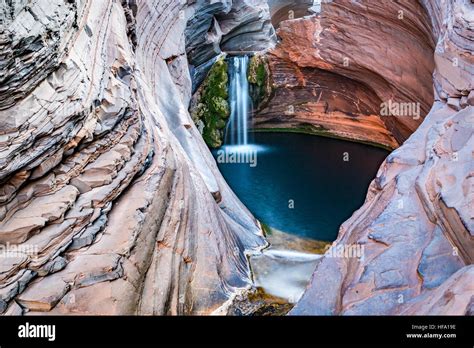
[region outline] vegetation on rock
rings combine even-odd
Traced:
[[[224,57],[220,57],[212,67],[202,85],[198,91],[197,102],[191,107],[193,120],[198,127],[207,145],[212,148],[216,148],[221,146],[223,141],[224,131],[228,119],[230,115],[230,109],[228,101],[228,66]]]
[[[250,60],[249,70],[248,75],[248,81],[253,84],[255,84],[260,87],[264,85],[266,80],[266,73],[264,63],[261,57],[262,56],[254,55]]]
[[[270,84],[269,73],[268,69],[267,64],[263,55],[257,54],[251,57],[248,70],[248,75],[247,77],[250,84],[250,94],[256,108],[259,109],[269,97],[271,93],[272,89]]]

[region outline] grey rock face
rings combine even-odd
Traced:
[[[275,42],[276,38],[271,22],[268,4],[266,0],[234,0],[231,11],[222,15],[216,15],[223,35],[221,47],[223,51],[259,51],[269,48]]]
[[[276,41],[274,29],[271,23],[269,8],[266,0],[253,1],[249,0],[228,0],[216,1],[207,6],[203,6],[204,0],[198,0],[189,10],[192,14],[188,21],[185,32],[186,50],[193,77],[193,93],[197,86],[202,82],[210,67],[212,60],[222,52],[240,52],[244,53],[264,50],[273,46]]]

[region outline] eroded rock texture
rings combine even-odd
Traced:
[[[270,9],[271,20],[274,28],[278,28],[281,22],[290,19],[300,18],[307,15],[311,14],[310,9],[313,4],[313,0],[300,0],[296,1],[292,0],[268,0],[268,4]]]
[[[258,223],[232,193],[217,170],[215,163],[187,111],[191,87],[186,52],[202,44],[200,38],[184,35],[199,13],[209,13],[210,21],[216,23],[215,7],[219,7],[219,22],[226,39],[222,44],[237,51],[255,39],[259,48],[271,43],[264,1],[207,1],[187,2],[167,0],[145,1],[109,1],[19,0],[3,3],[0,9],[2,16],[0,41],[0,245],[13,253],[0,258],[0,312],[8,314],[33,314],[37,312],[97,314],[186,314],[209,313],[224,305],[234,294],[251,283],[245,252],[261,248],[265,244]],[[199,29],[209,37],[213,33],[203,24]]]
[[[193,93],[205,77],[216,57],[224,51],[236,53],[241,52],[251,52],[263,50],[272,47],[276,38],[273,26],[271,25],[269,8],[266,0],[225,0],[219,1],[199,0],[186,11],[193,13],[185,30],[186,50],[192,72],[193,84]]]
[[[9,315],[46,313],[119,314],[205,314],[222,309],[231,297],[252,282],[245,254],[266,245],[257,222],[227,187],[187,110],[191,94],[221,51],[261,50],[272,46],[274,37],[267,6],[264,0],[179,1],[171,0],[111,1],[18,0],[2,3],[0,41],[0,245],[11,254],[0,257],[0,313]],[[282,43],[266,56],[275,86],[273,101],[263,107],[257,121],[264,127],[287,123],[294,127],[309,124],[344,137],[396,147],[409,137],[384,163],[370,189],[366,202],[341,228],[337,245],[364,244],[364,259],[323,257],[311,284],[292,314],[464,314],[472,310],[473,278],[473,124],[473,4],[467,0],[384,2],[339,0],[323,6],[322,16],[283,21],[288,1],[271,1]],[[389,100],[420,103],[424,121],[410,117],[379,117],[378,104]],[[293,112],[281,114],[291,97],[295,100]],[[295,14],[305,14],[307,1]],[[434,105],[431,73],[434,69]]]
[[[266,106],[256,114],[255,126],[259,128],[298,127],[314,126],[318,130],[346,138],[377,143],[392,148],[397,147],[417,128],[430,108],[433,100],[432,75],[434,65],[433,54],[435,43],[432,33],[430,20],[419,1],[392,2],[388,1],[340,1],[322,4],[323,10],[320,15],[282,21],[277,32],[280,41],[277,47],[267,55],[275,94]],[[389,101],[420,104],[419,114],[402,117],[380,117],[381,104]]]
[[[384,78],[379,80],[373,75],[366,76],[380,83],[377,94],[390,93],[390,97],[397,98],[406,94],[423,102],[430,99],[425,79],[418,79],[418,69],[428,73],[429,65],[419,64],[417,46],[428,48],[431,40],[436,43],[434,58],[435,67],[434,78],[435,101],[423,122],[402,146],[388,156],[370,187],[365,204],[341,227],[335,247],[362,244],[365,252],[362,258],[325,256],[315,271],[311,284],[291,314],[472,314],[474,287],[474,143],[473,131],[474,127],[473,79],[474,69],[474,4],[470,1],[457,0],[435,1],[425,0],[416,5],[412,2],[370,2],[367,6],[345,1],[324,5],[321,20],[312,18],[296,25],[319,27],[317,38],[322,45],[315,44],[313,50],[305,50],[297,60],[312,62],[317,61],[321,69],[341,72],[355,79],[364,81],[354,68],[367,66],[369,61]],[[399,22],[397,18],[398,9],[388,6],[384,12],[385,21],[372,22],[385,36],[395,22],[401,29],[405,24],[404,37],[395,42],[387,42],[387,49],[401,50],[405,39],[414,35],[427,38],[417,45],[403,48],[412,58],[392,66],[392,57],[399,59],[400,55],[388,53],[376,57],[372,55],[373,42],[378,39],[373,35],[363,40],[362,31],[344,31],[347,16],[365,18],[372,12],[383,10],[378,4],[398,6],[408,14],[413,6],[418,7],[407,22]],[[354,52],[338,51],[332,43],[323,44],[325,37],[338,34],[349,41],[361,40],[360,47],[370,53],[358,58]],[[400,136],[417,125],[412,121],[398,118],[392,121],[392,127],[401,127]],[[347,70],[341,67],[335,62],[345,54],[350,54],[352,62]],[[306,45],[310,47],[314,40],[312,36]]]

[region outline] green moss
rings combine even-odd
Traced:
[[[270,226],[268,224],[264,223],[261,220],[260,222],[264,235],[267,236],[268,236],[272,234],[272,230]]]
[[[228,65],[222,56],[212,67],[207,76],[200,89],[200,96],[197,104],[192,111],[192,118],[197,125],[203,124],[202,132],[203,138],[209,147],[216,148],[222,145],[225,126],[230,115],[230,109],[228,101]]]
[[[248,81],[252,84],[256,85],[260,87],[264,86],[266,82],[267,74],[265,68],[264,62],[262,58],[258,56],[253,56],[250,60],[248,72]]]
[[[271,93],[271,88],[265,60],[264,56],[258,55],[253,55],[250,60],[247,76],[250,86],[250,91],[251,97],[253,101],[257,108],[268,98]]]

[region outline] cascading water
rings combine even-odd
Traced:
[[[235,56],[229,58],[230,63],[229,68],[230,81],[229,90],[229,98],[231,111],[231,115],[226,129],[225,140],[225,145],[235,145],[244,146],[248,144],[248,123],[249,111],[251,104],[251,100],[249,96],[249,85],[247,75],[249,60],[249,56]]]

